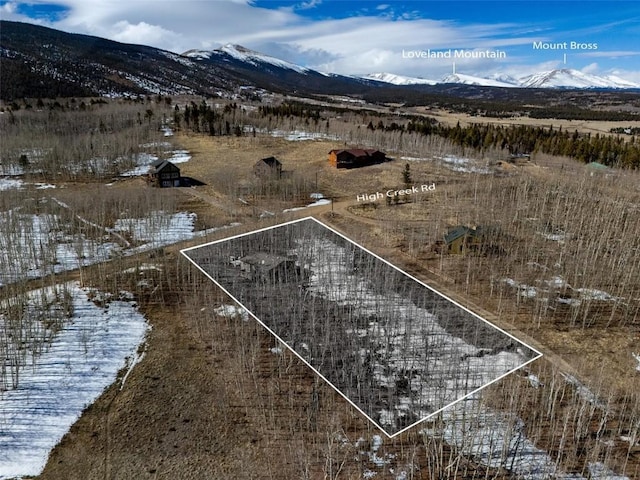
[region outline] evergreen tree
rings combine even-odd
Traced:
[[[406,163],[406,164],[402,173],[403,182],[406,187],[408,187],[413,183],[412,178],[412,176],[409,163]]]

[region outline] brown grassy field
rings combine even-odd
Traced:
[[[535,127],[548,127],[552,124],[554,128],[562,127],[563,130],[572,131],[576,130],[580,133],[603,134],[609,135],[612,128],[640,127],[640,122],[636,121],[606,121],[584,120],[544,119],[539,119],[527,117],[507,118],[480,117],[462,113],[453,113],[441,110],[435,110],[425,107],[416,107],[414,110],[418,113],[426,114],[436,119],[443,124],[451,126],[455,126],[458,121],[462,127],[472,124],[491,124],[508,126],[517,125],[523,125]]]

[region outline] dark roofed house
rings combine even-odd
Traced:
[[[447,249],[447,253],[459,254],[464,253],[468,240],[473,234],[473,229],[462,225],[458,225],[448,231],[444,238]]]
[[[334,149],[329,152],[329,163],[337,168],[354,168],[386,162],[386,155],[385,153],[375,149]]]
[[[479,226],[472,228],[462,225],[458,225],[448,230],[444,237],[444,242],[447,249],[447,253],[454,254],[464,254],[468,251],[484,254],[498,254],[504,252],[499,244],[501,239],[504,240],[504,236],[499,228],[494,226]]]
[[[252,280],[259,280],[275,282],[286,282],[299,278],[299,269],[294,258],[263,252],[258,252],[253,254],[245,256],[232,263],[240,268],[242,277]]]
[[[166,160],[156,160],[151,166],[149,172],[149,179],[155,186],[162,187],[179,187],[181,182],[180,169],[172,163]]]
[[[253,170],[254,174],[259,177],[263,177],[278,178],[282,175],[282,163],[274,157],[272,156],[260,160],[254,165]]]

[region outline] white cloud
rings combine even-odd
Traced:
[[[322,3],[322,0],[308,0],[310,1],[303,2],[299,4],[294,6],[294,10],[306,10],[314,8]]]
[[[582,68],[581,71],[584,73],[592,74],[596,74],[597,75],[599,71],[599,67],[597,63],[594,62]]]
[[[640,71],[633,71],[622,69],[613,69],[603,72],[606,75],[613,75],[623,79],[629,81],[640,84]]]
[[[322,0],[302,0],[290,7],[276,9],[260,8],[251,0],[60,0],[56,3],[67,9],[63,17],[53,22],[28,20],[66,31],[95,35],[123,42],[149,45],[179,53],[192,49],[211,49],[227,43],[235,43],[300,64],[324,71],[346,74],[362,74],[379,71],[437,79],[451,71],[451,61],[413,60],[402,58],[401,50],[444,49],[454,48],[475,49],[511,49],[507,61],[467,60],[457,62],[458,71],[471,74],[486,74],[494,72],[517,72],[521,76],[539,66],[535,57],[522,58],[527,54],[526,46],[541,34],[540,26],[526,23],[460,24],[454,21],[434,20],[419,17],[419,12],[402,12],[389,2],[370,5],[374,14],[335,19],[313,20],[302,14],[318,6]],[[2,6],[3,18],[25,21],[17,12],[20,2],[12,0]],[[582,54],[597,57],[638,55],[639,52],[597,52]],[[49,3],[53,0],[29,0],[30,4]],[[601,68],[611,68],[602,58]],[[519,49],[521,58],[512,53]]]
[[[0,6],[0,12],[4,14],[13,14],[16,12],[17,4],[16,2],[8,2]]]
[[[151,25],[145,22],[140,22],[134,25],[126,21],[119,21],[114,26],[114,32],[111,38],[119,42],[128,43],[149,45],[165,43],[169,39],[173,39],[174,43],[180,40],[180,35],[156,25]]]
[[[617,51],[603,51],[585,52],[577,54],[582,57],[593,57],[616,58],[636,56],[640,56],[640,51],[619,50]]]

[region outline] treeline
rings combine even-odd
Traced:
[[[627,141],[622,138],[605,135],[579,134],[577,130],[572,132],[562,128],[528,126],[524,125],[512,126],[474,124],[463,127],[459,124],[454,127],[438,123],[435,119],[413,115],[399,117],[391,120],[382,117],[381,113],[368,110],[349,110],[350,120],[368,122],[367,130],[377,132],[416,133],[426,136],[436,135],[450,141],[455,145],[480,151],[495,150],[505,150],[514,155],[521,154],[541,153],[570,157],[585,163],[597,162],[614,167],[640,169],[640,144],[633,138]],[[342,113],[340,107],[330,107],[293,102],[288,102],[278,105],[258,106],[258,116],[262,118],[304,118],[305,128],[320,127],[325,127],[326,116],[331,113]]]
[[[179,128],[185,128],[198,133],[206,133],[212,136],[221,135],[229,135],[233,134],[240,137],[243,133],[243,126],[240,120],[242,109],[235,102],[225,105],[222,111],[218,111],[210,105],[203,99],[198,105],[193,101],[187,103],[181,111],[177,104],[174,108],[174,125]]]
[[[406,107],[428,106],[447,110],[451,112],[482,116],[502,118],[525,116],[536,118],[617,121],[632,121],[640,119],[636,113],[627,111],[597,110],[603,104],[615,107],[622,105],[638,106],[637,95],[623,91],[582,91],[555,89],[540,90],[536,89],[496,88],[465,85],[456,85],[448,86],[434,86],[373,89],[363,92],[362,98],[368,102],[383,105],[394,103],[402,104]]]
[[[639,135],[640,133],[640,127],[617,127],[615,128],[611,128],[610,131],[612,133],[622,134],[633,135]]]
[[[284,117],[293,115],[298,117],[312,119],[317,121],[321,119],[320,111],[320,107],[298,102],[293,102],[289,103],[284,103],[276,106],[272,105],[263,105],[259,106],[258,110],[261,116],[275,116]]]
[[[565,105],[566,106],[540,106],[527,110],[526,113],[529,117],[539,119],[555,119],[578,120],[609,121],[635,121],[640,120],[640,118],[637,114],[623,111],[612,111],[588,109],[579,108]]]
[[[63,103],[53,100],[42,101],[43,109],[35,99],[31,108],[24,106],[19,110],[9,110],[0,117],[0,131],[3,137],[3,146],[0,159],[0,166],[3,171],[18,171],[26,175],[34,175],[42,181],[94,181],[113,177],[136,166],[139,155],[152,147],[144,147],[162,138],[161,128],[167,124],[167,116],[172,114],[164,98],[159,104],[152,100],[104,102],[79,99]]]
[[[570,132],[561,128],[557,129],[522,125],[514,126],[488,125],[473,124],[463,127],[458,123],[455,127],[430,122],[410,121],[406,126],[392,123],[386,126],[380,121],[376,128],[392,129],[404,131],[408,133],[415,132],[425,135],[437,135],[445,138],[462,147],[484,150],[491,148],[506,149],[512,154],[546,153],[552,155],[568,156],[585,163],[598,162],[612,167],[631,168],[640,168],[640,145],[633,138],[627,142],[623,138],[603,135],[580,134],[576,131]]]

